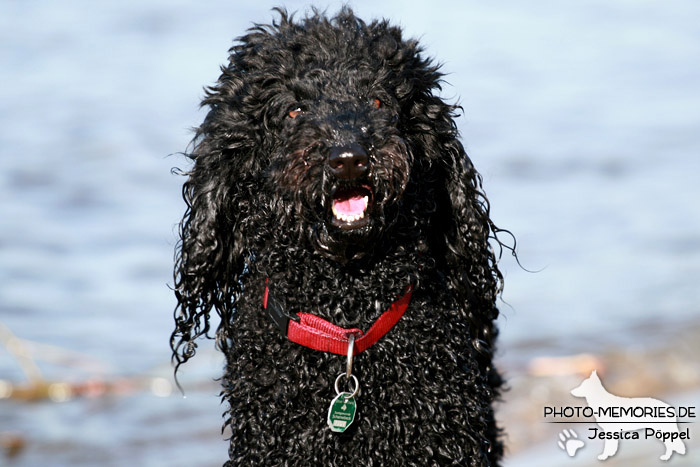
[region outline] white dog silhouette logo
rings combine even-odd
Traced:
[[[604,460],[614,455],[617,451],[620,439],[639,439],[639,434],[635,431],[644,430],[645,438],[654,437],[663,441],[666,449],[660,459],[665,461],[669,459],[674,452],[685,454],[686,448],[679,430],[675,416],[667,416],[672,410],[670,405],[656,399],[648,397],[640,398],[629,398],[617,396],[608,392],[603,386],[595,370],[590,376],[570,392],[573,396],[585,398],[588,405],[593,411],[596,422],[600,429],[592,428],[593,436],[604,440],[604,449],[597,459]]]

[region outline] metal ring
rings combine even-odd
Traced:
[[[351,375],[351,377],[347,380],[351,380],[350,379],[354,380],[355,387],[352,391],[350,395],[345,398],[347,399],[354,397],[358,392],[359,390],[359,384],[358,380],[355,375]],[[345,374],[341,373],[336,379],[334,387],[335,389],[337,394],[341,394],[341,391],[339,389],[338,385],[341,378],[345,376]]]
[[[354,349],[355,335],[350,333],[348,336],[348,350],[347,355],[346,374],[346,378],[350,378],[352,375],[352,370],[354,353]]]

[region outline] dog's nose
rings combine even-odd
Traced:
[[[351,144],[342,146],[335,146],[330,149],[328,162],[332,173],[341,179],[345,179],[349,180],[358,178],[366,174],[369,168],[369,158],[367,152],[359,144]]]

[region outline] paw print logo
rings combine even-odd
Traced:
[[[573,429],[565,429],[557,436],[559,437],[558,446],[567,453],[569,457],[574,457],[577,451],[584,446],[585,443],[579,439],[576,433]]]

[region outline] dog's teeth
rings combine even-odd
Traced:
[[[341,213],[339,213],[333,206],[332,211],[332,212],[335,217],[341,221],[346,222],[354,222],[363,218],[364,218],[364,213],[352,216]]]

